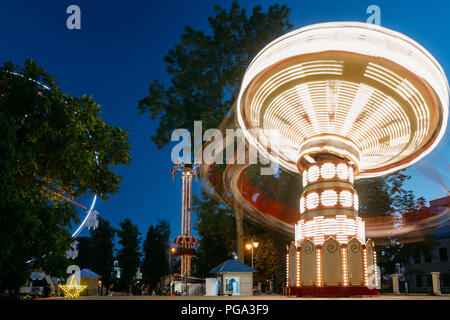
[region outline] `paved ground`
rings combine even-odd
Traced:
[[[429,296],[411,295],[407,296],[401,295],[396,296],[394,295],[388,296],[390,295],[367,296],[361,297],[333,297],[329,298],[311,297],[289,297],[278,295],[261,295],[259,296],[254,296],[244,297],[236,296],[232,297],[228,296],[215,297],[207,296],[137,296],[87,296],[76,298],[82,300],[231,300],[294,300],[349,300],[450,300],[450,295],[436,296]],[[65,299],[63,298],[55,298],[58,299]]]

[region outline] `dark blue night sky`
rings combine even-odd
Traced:
[[[130,217],[144,235],[150,225],[156,223],[158,218],[165,218],[170,221],[173,239],[180,232],[181,192],[181,182],[178,178],[172,183],[169,172],[172,166],[169,146],[159,151],[148,138],[156,131],[157,123],[150,120],[148,116],[138,114],[137,102],[147,95],[148,85],[152,79],[158,78],[164,83],[169,83],[163,59],[168,50],[176,44],[186,25],[208,31],[207,17],[214,15],[213,7],[215,3],[228,8],[232,1],[186,0],[147,1],[51,0],[44,1],[0,0],[0,63],[11,61],[22,66],[26,59],[31,58],[53,75],[64,92],[77,96],[84,94],[93,95],[96,101],[102,105],[103,118],[108,123],[131,131],[130,138],[133,160],[130,166],[116,169],[124,177],[119,192],[107,202],[99,202],[96,209],[116,227],[126,217]],[[314,23],[333,21],[366,21],[369,16],[365,11],[368,6],[376,3],[381,9],[381,25],[403,33],[420,43],[438,60],[449,77],[450,67],[450,30],[449,26],[450,2],[444,1],[282,1],[238,1],[247,10],[260,3],[266,9],[271,3],[287,4],[291,9],[291,23],[297,28]],[[445,196],[446,192],[429,172],[428,161],[432,164],[445,184],[449,185],[449,174],[450,150],[447,135],[436,150],[419,163],[406,171],[414,177],[406,185],[418,195],[430,200]],[[66,25],[66,8],[74,3],[81,8],[81,30],[67,30]],[[201,186],[193,184],[196,194]],[[89,199],[83,199],[85,204],[89,204]]]

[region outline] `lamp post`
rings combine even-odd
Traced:
[[[176,248],[175,247],[171,247],[170,249],[169,256],[169,282],[170,290],[170,294],[173,294],[172,281],[171,263],[171,258],[172,254],[176,252]]]
[[[259,244],[258,242],[254,242],[252,239],[252,242],[246,244],[246,248],[249,250],[251,250],[251,266],[253,270],[253,248],[257,248]]]

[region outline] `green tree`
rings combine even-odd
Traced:
[[[169,274],[169,262],[168,260],[169,248],[170,226],[169,221],[158,219],[158,223],[149,227],[143,246],[144,255],[143,268],[143,281],[148,284],[150,291],[154,290],[163,275]]]
[[[91,237],[83,236],[85,237],[79,237],[77,238],[78,246],[78,254],[76,258],[74,260],[74,264],[80,267],[80,269],[88,268],[89,269],[93,269],[93,267],[92,260],[93,262],[92,254],[93,254]]]
[[[113,282],[114,260],[114,239],[116,231],[111,225],[109,221],[99,217],[98,226],[95,230],[91,231],[91,248],[92,270],[102,276],[102,288],[104,285],[107,289]]]
[[[401,218],[408,218],[415,217],[416,220],[420,219],[421,210],[425,205],[425,201],[423,197],[416,198],[413,192],[404,188],[404,183],[412,177],[405,174],[403,170],[387,176],[369,179],[358,180],[355,184],[355,188],[358,193],[360,201],[360,214],[367,217],[380,216],[384,217],[394,229],[397,221]],[[397,236],[387,236],[383,239],[377,239],[376,247],[378,260],[378,264],[384,275],[389,275],[396,272],[396,264],[399,263],[405,267],[406,276],[408,277],[410,258],[420,255],[429,256],[437,244],[436,238],[432,236],[428,236],[417,239],[410,240]]]
[[[121,246],[117,253],[117,258],[121,272],[121,276],[120,283],[123,289],[131,291],[134,284],[134,278],[137,272],[137,269],[140,265],[141,252],[140,251],[140,244],[141,240],[139,236],[140,234],[136,225],[135,226],[129,218],[125,218],[124,221],[119,224],[120,228],[117,232],[119,239],[119,243]]]
[[[424,198],[416,198],[411,190],[404,189],[403,185],[410,177],[402,170],[388,176],[358,180],[355,182],[355,189],[357,190],[360,200],[360,213],[364,215],[381,215],[383,216],[390,215],[394,218],[393,213],[401,213],[409,210],[413,213],[411,210],[424,203]]]
[[[203,191],[201,200],[194,195],[193,202],[193,209],[197,215],[197,219],[195,227],[200,237],[200,241],[198,249],[197,262],[198,275],[205,276],[212,269],[227,259],[231,258],[236,247],[235,222],[231,208],[225,205],[219,200],[210,197]],[[276,232],[267,227],[253,224],[248,221],[244,221],[244,229],[246,232],[245,241],[249,243],[252,239],[259,243],[258,248],[254,249],[254,268],[259,271],[255,274],[255,281],[265,281],[273,278],[280,288],[284,278],[286,245],[292,239],[287,235]],[[247,251],[245,262],[251,266],[251,253]]]
[[[250,243],[254,241],[258,242],[258,247],[253,249],[254,251],[254,268],[258,271],[254,277],[255,281],[262,282],[272,279],[276,287],[276,289],[280,291],[283,282],[285,278],[285,270],[286,244],[293,240],[289,235],[286,235],[272,230],[267,226],[263,227],[247,223],[243,225],[247,232],[246,242]],[[248,265],[251,265],[251,252],[249,249],[246,255],[247,259],[246,260]]]
[[[235,251],[236,244],[235,225],[232,210],[223,204],[218,200],[210,197],[203,191],[201,199],[196,196],[193,197],[193,209],[197,216],[196,223],[194,227],[197,231],[200,238],[197,253],[197,257],[195,261],[196,265],[197,275],[204,276],[213,268],[232,256],[232,252]]]
[[[228,11],[216,5],[215,10],[215,17],[208,18],[211,30],[210,34],[187,27],[181,37],[181,43],[177,44],[168,53],[164,60],[167,65],[167,71],[171,78],[171,85],[167,89],[157,80],[152,81],[149,88],[149,96],[139,101],[138,110],[142,113],[149,112],[152,120],[159,118],[159,125],[155,135],[150,138],[159,149],[170,142],[171,132],[177,128],[187,128],[193,130],[193,123],[197,120],[203,120],[203,127],[212,128],[218,127],[236,99],[243,75],[250,62],[263,47],[271,41],[287,32],[293,26],[288,22],[289,10],[287,6],[271,5],[265,14],[260,6],[254,6],[251,16],[234,1]]]
[[[379,257],[377,261],[378,265],[381,269],[383,275],[391,275],[397,272],[396,268],[396,264],[399,264],[405,268],[406,281],[410,281],[410,260],[419,256],[432,257],[432,251],[438,244],[437,238],[431,235],[428,235],[419,241],[407,243],[403,243],[399,240],[394,238],[390,239],[390,243],[384,244],[377,247],[377,256]]]
[[[23,68],[7,62],[0,70],[0,212],[0,287],[0,291],[7,289],[14,290],[24,283],[31,268],[42,268],[52,276],[64,275],[68,262],[65,255],[73,240],[69,232],[73,222],[78,222],[76,211],[73,205],[59,195],[63,195],[69,199],[75,199],[90,193],[95,193],[105,200],[118,190],[121,177],[110,169],[112,165],[129,164],[131,158],[129,154],[128,132],[122,129],[107,125],[100,116],[100,107],[91,97],[83,96],[78,98],[63,93],[55,79],[33,61],[26,61]],[[33,264],[26,264],[31,259]]]
[[[158,119],[159,123],[156,133],[151,139],[159,149],[166,146],[170,141],[171,134],[174,129],[183,128],[193,131],[194,121],[201,120],[204,128],[217,128],[228,113],[238,94],[242,78],[249,63],[263,47],[273,40],[289,31],[292,27],[288,20],[290,9],[284,5],[271,5],[264,13],[261,6],[255,6],[250,15],[234,0],[228,11],[216,5],[215,10],[215,16],[208,18],[210,32],[197,31],[190,27],[185,27],[185,32],[181,36],[181,42],[168,52],[164,60],[167,65],[167,71],[171,78],[171,84],[167,89],[157,78],[150,83],[148,96],[139,101],[138,108],[140,113],[149,113],[152,120]],[[243,258],[243,243],[242,212],[236,207],[235,214],[236,222],[237,250],[239,258]]]

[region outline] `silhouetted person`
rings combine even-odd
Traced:
[[[45,299],[47,297],[49,297],[50,291],[51,291],[50,286],[47,282],[47,285],[43,287],[45,288],[43,290],[45,291],[43,292],[44,294]]]

